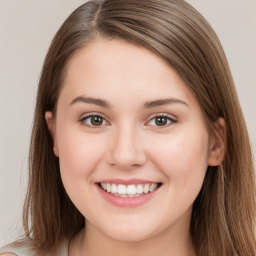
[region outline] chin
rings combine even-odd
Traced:
[[[125,242],[140,242],[148,239],[156,235],[154,231],[152,230],[152,226],[148,225],[146,227],[142,225],[137,225],[126,223],[128,225],[117,225],[119,224],[111,225],[110,227],[103,231],[107,236],[115,240],[117,240]]]
[[[124,242],[139,242],[144,241],[152,237],[153,236],[148,234],[144,231],[141,233],[137,233],[126,231],[127,232],[123,231],[124,232],[110,232],[112,233],[108,236],[115,240],[118,240]]]

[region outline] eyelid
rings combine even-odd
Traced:
[[[166,128],[178,122],[178,119],[172,115],[165,113],[159,113],[151,115],[148,119],[148,121],[146,121],[146,125],[153,119],[159,117],[165,117],[171,120],[171,123],[163,126],[154,126],[159,128],[161,129]]]
[[[110,121],[109,123],[108,118],[106,118],[103,114],[96,112],[92,112],[84,114],[79,118],[78,122],[79,121],[82,124],[90,128],[101,128],[105,126],[109,126],[110,125]],[[98,116],[102,118],[107,124],[105,124],[97,126],[90,125],[83,121],[87,118],[88,118],[93,116]]]
[[[90,128],[102,128],[102,127],[111,125],[111,124],[108,120],[108,119],[104,114],[97,112],[90,112],[82,115],[81,116],[78,121],[82,124]],[[154,113],[156,114],[152,114],[147,120],[145,124],[148,125],[149,122],[153,119],[159,117],[164,117],[168,118],[171,122],[171,123],[166,125],[160,126],[154,126],[156,127],[164,129],[178,122],[178,119],[172,115],[165,113]],[[87,118],[91,117],[93,116],[98,116],[102,118],[103,118],[106,123],[107,124],[100,125],[98,126],[90,125],[83,121]],[[151,124],[150,126],[152,126]]]

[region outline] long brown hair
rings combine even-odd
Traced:
[[[195,248],[199,256],[206,256],[220,255],[224,256],[243,255],[256,255],[255,228],[255,176],[251,150],[245,123],[233,82],[230,70],[221,45],[214,31],[205,19],[193,8],[183,0],[92,0],[82,5],[71,14],[60,28],[53,40],[45,60],[39,84],[29,158],[29,184],[23,216],[25,236],[31,238],[35,246],[41,251],[54,251],[63,240],[68,239],[85,225],[84,218],[75,207],[65,192],[60,176],[58,160],[53,153],[52,139],[47,127],[44,116],[46,111],[55,111],[59,94],[65,74],[65,69],[69,60],[76,51],[99,37],[112,39],[120,38],[148,49],[165,59],[178,73],[197,98],[209,127],[213,127],[213,123],[220,117],[224,118],[227,128],[226,154],[223,163],[219,166],[208,168],[203,186],[194,204],[191,222],[191,232]]]

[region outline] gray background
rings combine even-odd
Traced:
[[[73,0],[0,0],[0,246],[16,238],[21,229],[21,213],[27,177],[27,159],[28,149],[36,91],[43,60],[51,40],[56,31],[70,12],[85,1]],[[216,31],[224,47],[233,75],[255,153],[256,143],[256,43],[256,0],[187,0],[193,5],[206,17]]]

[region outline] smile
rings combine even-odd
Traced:
[[[123,184],[99,183],[99,185],[103,190],[116,196],[123,197],[138,197],[152,192],[158,188],[161,184],[160,183],[156,183],[136,184],[125,185]]]
[[[106,180],[102,180],[95,183],[101,197],[109,203],[115,206],[120,207],[137,207],[146,203],[151,200],[158,195],[163,184],[164,183],[151,181],[150,180],[132,179],[127,180],[123,179],[111,179]]]

